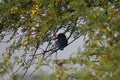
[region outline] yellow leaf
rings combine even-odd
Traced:
[[[37,11],[35,10],[33,10],[31,11],[32,15],[36,14]]]
[[[99,43],[100,41],[101,40],[97,39],[96,42]]]
[[[94,14],[93,17],[95,19],[98,17]]]
[[[108,30],[104,28],[103,30],[102,28],[102,32],[106,33],[107,31]]]
[[[18,7],[13,8],[16,10],[18,10]]]
[[[45,59],[42,57],[37,57],[37,60],[42,61]]]
[[[26,39],[22,39],[21,42],[22,46],[23,44],[24,46]]]
[[[65,70],[64,73],[66,76],[68,72]]]
[[[108,19],[110,20],[111,18],[109,15]]]
[[[60,74],[57,73],[56,76],[56,78],[60,78]]]
[[[14,14],[13,10],[12,12],[11,10],[10,14]]]
[[[26,41],[30,39],[29,38],[28,36],[26,37],[25,38]]]
[[[10,9],[11,11],[15,11],[12,9],[14,8]]]
[[[8,62],[10,59],[11,55],[9,54],[6,55],[6,57],[5,55],[3,60],[6,62]]]
[[[73,68],[72,64],[69,68],[69,69],[73,69]]]
[[[35,8],[37,11],[39,7],[38,6],[37,4],[35,7]]]

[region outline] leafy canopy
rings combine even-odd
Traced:
[[[7,43],[11,45],[6,48],[6,50],[4,54],[0,54],[2,56],[2,60],[0,63],[0,74],[3,78],[7,74],[11,76],[12,75],[13,80],[17,80],[18,75],[16,74],[15,73],[14,69],[16,65],[19,65],[18,71],[21,69],[26,72],[22,75],[22,79],[23,79],[28,70],[31,66],[31,65],[35,65],[36,66],[35,70],[36,70],[42,66],[50,61],[48,57],[59,50],[56,47],[54,38],[55,38],[57,34],[61,31],[66,34],[68,34],[68,39],[70,45],[73,42],[81,36],[85,37],[84,38],[85,45],[83,50],[78,50],[74,57],[72,56],[67,60],[63,60],[64,65],[65,64],[78,64],[82,66],[81,71],[74,69],[75,72],[72,74],[69,73],[69,70],[74,68],[72,68],[68,69],[68,72],[62,69],[61,68],[62,65],[58,64],[59,61],[55,62],[58,67],[56,71],[56,79],[60,80],[64,78],[65,79],[78,78],[78,80],[118,80],[119,78],[120,71],[119,69],[120,65],[119,60],[120,62],[120,57],[119,53],[120,43],[119,41],[120,37],[120,27],[119,29],[120,21],[120,1],[118,0],[3,0],[0,4],[0,40],[1,44],[5,44]],[[44,49],[43,50],[42,45],[44,45],[47,44],[46,48]],[[18,51],[20,51],[19,55],[18,57]],[[44,58],[41,57],[42,54]],[[62,75],[62,73],[64,74],[66,75]],[[72,41],[69,40],[72,39]]]

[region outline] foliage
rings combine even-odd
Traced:
[[[118,0],[2,0],[4,1],[0,3],[0,42],[4,44],[5,43],[11,44],[10,45],[10,46],[6,48],[6,52],[0,55],[4,57],[2,57],[2,61],[0,63],[0,75],[4,78],[7,74],[12,78],[10,79],[16,80],[19,76],[15,73],[18,72],[21,68],[24,72],[25,71],[23,75],[21,80],[23,79],[28,70],[31,66],[31,65],[35,65],[36,66],[35,71],[44,65],[49,65],[49,64],[51,60],[49,60],[49,56],[57,52],[59,50],[58,49],[55,44],[55,40],[54,40],[57,34],[61,31],[66,34],[69,34],[68,38],[69,44],[68,42],[68,46],[77,39],[81,36],[84,36],[84,40],[85,44],[83,50],[78,50],[78,51],[75,55],[70,57],[70,59],[64,61],[63,59],[64,64],[71,64],[71,66],[76,64],[80,65],[81,70],[79,70],[71,68],[62,66],[64,65],[59,64],[59,61],[55,62],[57,66],[56,71],[56,79],[60,80],[62,79],[60,78],[65,78],[61,80],[67,79],[87,80],[119,80],[120,69],[119,71],[120,63],[119,65],[120,57],[119,53],[120,43],[119,39],[120,37],[120,27],[119,29],[120,21],[120,1]],[[14,72],[15,65],[19,65],[19,68],[15,71]],[[45,48],[45,49],[41,47],[46,44],[48,45]],[[68,72],[72,69],[74,70],[70,73]],[[19,55],[18,57],[18,53],[19,51]],[[69,40],[72,39],[72,41]]]

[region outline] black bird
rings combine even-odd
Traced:
[[[59,35],[58,33],[57,40],[57,45],[60,50],[64,50],[64,47],[66,47],[68,43],[68,41],[64,33],[60,33]]]

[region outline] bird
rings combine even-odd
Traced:
[[[65,46],[66,47],[68,43],[68,41],[65,34],[63,33],[59,33],[57,37],[57,42],[56,42],[58,47],[58,49],[63,50],[64,50]]]

